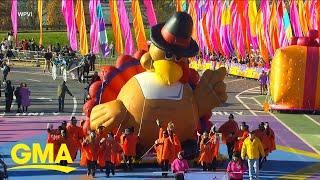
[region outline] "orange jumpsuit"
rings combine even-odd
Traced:
[[[114,164],[119,164],[119,162],[115,155],[121,153],[122,151],[122,149],[119,143],[118,143],[114,140],[107,140],[101,145],[100,146],[99,151],[101,151],[103,155],[104,156],[98,156],[98,160],[97,161],[100,167],[104,167],[106,161],[112,162]],[[100,155],[100,152],[99,153]]]
[[[125,156],[132,156],[132,157],[136,156],[136,146],[138,142],[138,138],[139,139],[137,135],[132,134],[126,135],[123,134],[121,137],[121,143],[123,151]]]
[[[242,146],[243,143],[245,139],[249,136],[249,132],[246,130],[239,130],[237,133],[237,137],[240,137],[240,139],[236,141],[234,148],[234,152],[241,152]]]
[[[70,151],[70,154],[73,160],[76,158],[77,151],[81,148],[81,143],[84,136],[82,128],[78,126],[76,126],[69,124],[67,127],[67,134],[70,138],[71,136],[72,146],[72,151]]]
[[[160,139],[158,139],[158,143],[156,147],[155,147],[157,155],[157,160],[160,165],[161,163],[161,162],[165,160],[169,160],[170,165],[174,160],[176,156],[175,151],[175,147],[173,141],[170,137],[163,137]]]
[[[207,163],[207,164],[212,162],[213,160],[213,153],[212,153],[214,148],[214,144],[213,144],[212,140],[208,140],[210,141],[208,143],[204,143],[203,139],[200,144],[200,148],[199,163],[201,163],[202,166],[204,164],[202,163]]]
[[[176,156],[178,153],[178,151],[179,153],[182,149],[180,141],[178,137],[174,132],[173,135],[173,142]],[[160,128],[159,133],[159,138],[160,140],[163,136],[163,128]]]
[[[237,122],[233,120],[231,121],[229,120],[223,124],[219,129],[218,132],[221,133],[222,133],[222,139],[224,143],[228,143],[233,140],[233,138],[229,138],[229,134],[234,133],[234,134],[239,131],[239,128]]]

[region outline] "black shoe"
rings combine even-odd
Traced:
[[[92,175],[92,177],[95,177],[95,172],[93,172]]]
[[[89,170],[88,172],[87,170],[87,176],[91,175],[90,174]]]
[[[111,170],[113,177],[115,175],[115,171],[113,170]]]

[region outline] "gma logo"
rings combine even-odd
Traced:
[[[56,156],[54,160],[54,145],[51,143],[46,144],[44,151],[43,152],[41,146],[39,143],[36,143],[32,144],[32,150],[28,145],[24,144],[16,144],[11,150],[11,157],[13,161],[13,162],[17,164],[17,166],[9,168],[7,169],[9,170],[24,169],[41,169],[54,170],[66,173],[68,173],[74,170],[75,170],[75,168],[66,166],[56,165],[53,163],[59,163],[64,160],[68,162],[69,163],[73,163],[73,162],[66,144],[61,144],[61,145]],[[17,155],[20,154],[20,156]]]

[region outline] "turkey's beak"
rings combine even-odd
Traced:
[[[158,61],[154,61],[153,65],[155,70],[155,72],[163,84],[168,85],[170,85],[179,81],[183,74],[183,70],[182,69],[179,65],[172,61],[166,60],[156,60]]]

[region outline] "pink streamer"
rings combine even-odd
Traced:
[[[311,2],[309,4],[310,20],[312,23],[312,29],[318,29],[317,26],[317,17],[315,4],[316,2],[315,0],[311,0]]]
[[[150,26],[153,26],[157,24],[157,21],[154,9],[152,2],[152,0],[144,0],[143,2],[146,9],[146,12],[148,20]]]
[[[238,29],[236,31],[236,42],[238,51],[241,57],[245,57],[246,53],[245,55],[245,47],[244,38],[241,28],[237,28],[237,27],[241,27],[242,26],[241,22],[240,17],[239,15],[236,15],[235,26],[234,28]]]
[[[269,1],[267,0],[262,0],[260,4],[260,8],[263,14],[264,33],[265,37],[264,37],[266,41],[266,45],[270,55],[273,56],[274,53],[273,50],[271,42],[269,35],[269,25],[271,12],[270,11]]]
[[[301,37],[303,36],[300,24],[299,19],[298,11],[296,1],[292,1],[290,7],[290,17],[291,23],[294,33],[295,36],[297,37]]]
[[[99,28],[98,19],[96,15],[97,6],[98,2],[97,0],[90,0],[89,5],[90,18],[91,22],[90,31],[90,52],[94,54],[98,54],[99,52]]]
[[[196,30],[198,31],[196,31],[198,39],[198,43],[200,51],[204,52],[204,46],[205,44],[203,35],[202,26],[201,21],[202,23],[202,14],[201,7],[203,2],[201,1],[203,0],[196,0],[195,4],[196,12],[196,28],[197,26]]]
[[[131,31],[129,21],[125,7],[124,1],[122,0],[118,0],[118,5],[119,17],[122,31],[123,35],[124,38],[125,36],[125,54],[129,54],[131,55],[135,52],[134,43]]]
[[[220,1],[216,1],[216,7],[215,22],[215,33],[219,34],[219,31],[221,26],[221,22],[222,6],[222,2]],[[220,36],[215,38],[219,38],[220,39],[216,39],[217,45],[218,47],[221,46],[222,49],[222,43],[221,45],[222,40]],[[220,52],[223,53],[225,52]],[[221,54],[224,55],[226,54]],[[219,44],[220,42],[220,45]]]
[[[12,0],[12,3],[11,16],[12,25],[14,36],[17,37],[17,0]]]
[[[206,20],[208,24],[207,23],[208,27],[207,25],[209,35],[211,40],[212,47],[215,54],[218,54],[219,53],[218,46],[215,39],[214,32],[214,15],[212,9],[213,11],[214,5],[214,1],[209,1],[209,9],[210,9],[212,10],[206,13],[208,13],[207,20]]]
[[[221,23],[220,29],[220,33],[222,49],[224,53],[224,54],[226,57],[230,57],[231,53],[231,51],[228,46],[228,39],[229,25],[222,25]],[[227,10],[227,6],[225,1],[224,4],[222,6],[222,13],[226,8]]]
[[[288,41],[287,40],[285,31],[283,21],[283,5],[281,1],[278,5],[277,10],[277,19],[279,34],[279,43],[281,47],[284,47],[288,45]]]
[[[62,0],[62,12],[65,18],[65,20],[67,27],[67,34],[71,48],[72,50],[76,51],[77,49],[77,35],[75,19],[74,14],[73,0]]]

